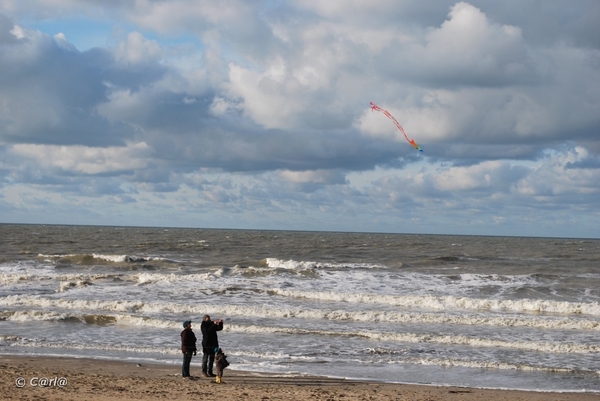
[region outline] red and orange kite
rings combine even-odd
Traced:
[[[376,105],[375,103],[371,102],[370,103],[370,104],[372,111],[380,111],[392,121],[402,133],[408,142],[417,150],[423,152],[423,151],[417,143],[413,140],[409,139],[403,128],[399,123],[393,116],[392,114]]]

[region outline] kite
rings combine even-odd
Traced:
[[[407,141],[417,150],[423,152],[423,151],[420,147],[414,140],[415,139],[409,139],[403,128],[399,123],[393,116],[392,114],[376,105],[375,103],[371,102],[370,103],[370,104],[372,111],[380,111],[392,121],[402,133]]]

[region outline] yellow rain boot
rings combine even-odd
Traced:
[[[221,376],[216,376],[215,382],[220,384],[221,382]]]

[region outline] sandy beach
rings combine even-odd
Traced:
[[[103,401],[114,400],[157,400],[192,399],[247,400],[401,400],[427,401],[458,400],[543,400],[547,401],[562,400],[600,400],[600,394],[588,393],[555,393],[494,390],[365,382],[320,377],[267,375],[226,369],[223,384],[216,384],[213,379],[206,378],[184,379],[180,376],[179,365],[154,364],[69,358],[1,356],[0,361],[0,375],[3,379],[0,386],[0,398],[8,400],[77,400],[82,399]],[[192,364],[192,374],[199,374],[199,367]]]

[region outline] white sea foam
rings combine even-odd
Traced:
[[[92,285],[91,281],[85,280],[71,280],[67,281],[61,281],[60,284],[58,292],[64,292],[71,289],[78,288],[86,287]]]
[[[65,313],[38,311],[16,311],[14,312],[3,312],[0,316],[2,320],[6,320],[19,322],[38,321],[57,321],[64,320],[70,317],[71,315]]]
[[[13,346],[39,348],[48,348],[66,350],[81,350],[110,351],[129,352],[139,354],[154,354],[177,355],[181,355],[181,350],[176,347],[167,348],[163,347],[136,347],[114,344],[85,344],[69,342],[53,342],[41,341],[33,339],[21,339],[21,341],[11,344]]]
[[[104,300],[76,300],[48,298],[37,296],[12,296],[0,297],[0,305],[7,306],[19,306],[45,308],[60,308],[70,310],[110,311],[119,312],[170,313],[202,314],[213,311],[225,316],[238,316],[264,318],[282,318],[319,319],[338,321],[405,323],[451,324],[472,326],[483,325],[505,327],[527,327],[549,329],[584,330],[600,330],[600,322],[586,318],[569,319],[564,317],[548,316],[520,316],[471,313],[459,314],[420,312],[380,311],[360,311],[335,309],[293,308],[276,308],[264,306],[240,305],[194,305],[169,302],[148,302],[125,300],[108,301]]]
[[[180,327],[182,323],[172,321],[157,319],[129,314],[89,314],[63,313],[48,311],[15,311],[11,312],[5,311],[0,314],[0,320],[5,320],[18,322],[41,321],[58,321],[73,320],[88,323],[124,325],[125,326],[134,326],[158,328],[175,329]]]
[[[7,275],[14,274],[16,275],[21,274],[42,274],[51,272],[54,270],[52,266],[36,261],[21,261],[17,262],[0,264],[0,272]]]
[[[119,263],[126,262],[140,262],[156,260],[164,260],[164,258],[152,257],[147,257],[131,255],[114,255],[96,254],[91,255],[97,259],[105,260],[111,262]]]
[[[10,342],[19,341],[21,338],[22,337],[11,335],[0,335],[0,342]]]
[[[150,318],[137,316],[133,315],[113,315],[117,325],[118,324],[130,326],[137,326],[158,328],[175,329],[179,329],[181,326],[181,322],[168,321],[164,320]]]
[[[378,304],[385,304],[391,306],[429,310],[486,310],[516,312],[520,313],[538,312],[563,314],[567,315],[576,314],[583,314],[600,316],[600,304],[596,302],[589,303],[579,302],[566,302],[548,300],[532,299],[507,300],[497,299],[484,299],[450,296],[418,295],[397,296],[380,294],[343,293],[333,292],[302,291],[282,289],[272,289],[274,293],[283,296],[328,301],[355,303]]]
[[[490,369],[513,370],[537,372],[568,373],[572,373],[576,371],[573,369],[542,366],[536,366],[524,364],[514,364],[498,362],[465,360],[455,359],[423,358],[412,358],[402,362],[405,363],[412,363],[426,365],[431,365],[447,367],[452,367],[450,366],[484,369]]]
[[[125,279],[129,277],[122,274],[89,274],[81,273],[65,274],[54,271],[40,271],[42,272],[24,273],[0,273],[0,285],[18,284],[23,285],[28,285],[33,282],[37,284],[41,282],[50,283],[56,281],[60,292],[73,287],[78,287],[93,284],[94,281],[108,279]]]
[[[143,285],[161,283],[175,284],[180,282],[193,283],[198,283],[209,280],[213,280],[217,278],[217,274],[210,272],[199,274],[190,274],[186,275],[174,274],[169,274],[151,273],[144,272],[132,275],[129,277],[138,283],[136,284]]]
[[[57,259],[69,259],[74,261],[92,259],[97,259],[103,261],[115,263],[132,262],[159,261],[164,261],[169,260],[163,257],[151,256],[128,255],[124,254],[101,254],[93,253],[91,254],[38,254],[38,258],[46,259],[50,261]]]
[[[538,342],[530,341],[511,341],[489,338],[480,338],[465,336],[419,334],[411,333],[386,333],[374,331],[351,331],[315,330],[286,327],[275,327],[228,325],[226,331],[249,333],[277,333],[314,335],[323,336],[362,337],[376,340],[406,343],[429,343],[455,345],[469,346],[478,348],[483,347],[491,347],[553,353],[600,353],[600,346],[571,343]]]
[[[64,313],[34,310],[32,311],[5,311],[0,314],[0,320],[17,321],[23,322],[32,321],[47,321],[78,320],[82,322],[105,322],[109,321],[113,324],[118,324],[134,326],[175,329],[180,327],[181,322],[176,322],[169,320],[162,320],[130,314],[118,314],[114,313],[89,315],[90,314]],[[242,332],[258,332],[258,328],[251,326],[247,329],[239,329],[243,326],[235,326],[227,325],[228,331],[235,330]],[[271,332],[283,331],[284,329],[272,330],[274,329],[264,328],[265,332],[271,330]],[[75,303],[78,307],[72,309],[80,309],[81,304]]]
[[[374,340],[389,342],[420,344],[424,343],[467,346],[476,348],[489,347],[549,353],[592,354],[600,352],[600,346],[594,345],[571,343],[541,342],[527,341],[507,341],[501,339],[446,335],[442,336],[418,334],[414,333],[384,333],[372,331],[347,331],[325,330],[314,330],[289,327],[260,326],[250,325],[226,325],[224,332],[237,333],[248,333],[265,335],[278,333],[343,337],[362,337]],[[130,316],[114,316],[118,323],[139,326],[175,329],[179,328],[179,323],[162,321],[154,319],[147,319]],[[47,314],[41,319],[39,314],[19,314],[10,320],[34,320],[56,320],[60,317],[66,317],[51,314]],[[90,348],[100,347],[102,349],[135,351],[140,352],[150,352],[146,349],[125,347],[117,345],[98,345]],[[66,348],[87,348],[87,345],[74,345],[69,343]],[[155,348],[151,352],[157,352]],[[479,363],[472,361],[468,363]]]
[[[34,280],[34,278],[39,279],[43,279],[41,276],[32,274],[14,274],[0,273],[0,285],[5,285],[19,283],[23,283]]]
[[[286,260],[286,261],[274,258],[266,258],[265,260],[268,267],[272,268],[291,269],[304,269],[327,268],[360,268],[364,269],[381,268],[385,268],[386,266],[378,264],[366,263],[327,263],[321,262]]]

